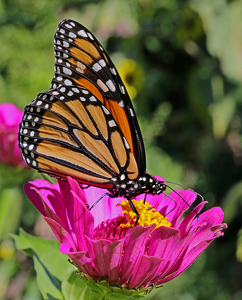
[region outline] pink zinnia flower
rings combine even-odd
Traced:
[[[129,289],[134,288],[143,288],[153,285],[159,285],[169,281],[177,276],[190,266],[194,261],[208,246],[214,239],[222,235],[222,230],[228,226],[222,223],[223,215],[221,208],[215,207],[200,214],[198,219],[196,214],[193,210],[186,216],[182,218],[182,214],[188,209],[188,205],[184,202],[182,198],[190,205],[194,202],[197,194],[189,190],[176,190],[180,197],[173,191],[170,195],[178,203],[173,211],[174,201],[163,195],[147,195],[146,204],[142,205],[143,195],[138,196],[135,203],[137,209],[142,216],[138,226],[133,226],[134,221],[131,210],[121,198],[112,199],[106,196],[90,211],[86,208],[88,203],[89,207],[106,192],[102,189],[91,187],[82,190],[75,180],[68,177],[68,181],[59,181],[56,185],[44,180],[36,180],[25,185],[24,189],[28,197],[40,212],[53,231],[60,242],[60,251],[68,255],[79,270],[81,272],[97,280],[105,279],[111,284],[115,284]],[[195,207],[196,212],[200,212],[206,202],[204,201]],[[123,215],[122,211],[127,211]]]
[[[28,167],[24,161],[20,150],[18,146],[18,136],[19,124],[21,121],[23,115],[23,111],[17,108],[14,104],[10,103],[4,103],[0,105],[0,162],[4,163],[8,165]]]

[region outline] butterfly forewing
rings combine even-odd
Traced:
[[[138,172],[136,161],[127,141],[112,115],[106,107],[91,93],[87,89],[78,87],[70,87],[60,84],[58,88],[52,89],[45,93],[39,95],[30,105],[26,107],[24,116],[20,128],[19,140],[23,155],[27,163],[31,166],[39,170],[53,175],[59,177],[71,176],[77,179],[81,183],[86,183],[97,186],[112,188],[112,178],[117,178],[122,172],[128,171],[130,178],[137,178]]]
[[[131,101],[120,77],[115,67],[105,51],[97,40],[85,27],[74,21],[70,20],[63,20],[60,24],[56,32],[54,41],[56,62],[55,69],[55,75],[51,87],[56,87],[60,84],[85,87],[89,91],[98,99],[102,102],[105,107],[110,111],[119,127],[120,127],[136,159],[140,173],[143,173],[146,168],[144,148],[143,141]]]

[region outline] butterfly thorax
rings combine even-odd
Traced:
[[[161,181],[156,179],[151,175],[147,173],[146,172],[143,176],[139,176],[137,179],[133,180],[127,180],[127,179],[124,173],[118,178],[112,178],[113,183],[113,187],[110,191],[113,195],[115,197],[125,197],[129,199],[136,196],[144,193],[153,194],[153,195],[162,193],[166,189],[166,185],[164,181]]]

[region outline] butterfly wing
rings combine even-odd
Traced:
[[[25,161],[32,167],[57,177],[62,177],[71,176],[79,182],[111,189],[113,186],[112,178],[117,178],[126,171],[130,180],[137,178],[138,172],[136,161],[128,143],[126,139],[109,110],[91,92],[84,88],[78,87],[70,87],[60,84],[58,88],[52,89],[45,93],[38,95],[32,103],[26,107],[23,119],[20,125],[19,142]]]
[[[82,25],[72,20],[63,20],[59,25],[54,38],[56,63],[55,64],[55,75],[51,87],[56,87],[60,84],[85,87],[89,91],[110,111],[126,139],[135,157],[138,166],[139,174],[143,174],[146,169],[146,163],[144,146],[142,137],[132,104],[125,87],[114,65],[108,55],[94,36]]]
[[[26,107],[22,123],[20,125],[19,144],[26,162],[32,167],[56,177],[65,177],[69,175],[76,178],[78,182],[112,189],[114,181],[123,181],[124,175],[127,180],[134,180],[145,171],[145,157],[143,141],[131,101],[116,69],[108,56],[94,36],[83,26],[72,20],[64,20],[60,24],[55,35],[55,73],[50,90],[37,96],[35,100]]]

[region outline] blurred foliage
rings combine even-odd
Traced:
[[[40,1],[28,0],[0,0],[0,102],[12,102],[22,109],[39,93],[48,90],[54,72],[53,37],[58,24],[63,18],[72,18],[88,27],[99,39],[120,69],[124,68],[131,87],[136,90],[136,96],[133,101],[146,146],[148,171],[153,174],[162,176],[166,179],[186,185],[201,193],[208,202],[207,207],[221,205],[225,212],[225,219],[229,226],[224,237],[213,243],[197,260],[191,268],[174,280],[166,284],[153,299],[179,300],[228,299],[241,299],[242,291],[241,237],[242,203],[242,142],[241,125],[242,103],[242,33],[242,0],[125,0],[95,0],[91,1],[65,0]],[[8,232],[15,232],[19,224],[27,231],[33,233],[37,214],[22,192],[22,184],[39,176],[36,172],[16,169],[1,165],[0,170],[0,232],[3,239],[0,245],[0,299],[41,299],[34,278],[33,268],[29,259],[18,251],[15,256],[11,256],[13,248]],[[138,68],[138,75],[131,70],[120,64],[128,60],[133,61]],[[9,259],[5,259],[9,249]]]

